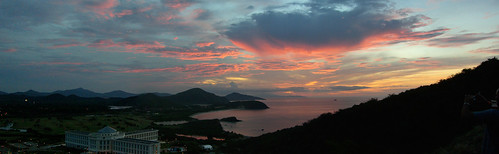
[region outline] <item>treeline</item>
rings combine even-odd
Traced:
[[[64,96],[60,94],[54,94],[47,96],[32,96],[14,95],[11,94],[7,95],[0,95],[0,110],[5,116],[24,117],[49,116],[56,116],[58,115],[65,116],[77,114],[82,114],[102,112],[110,110],[108,106],[120,100],[119,98],[112,98],[108,99],[100,98],[84,98],[72,95],[70,96]]]
[[[465,94],[475,94],[479,92],[486,97],[493,98],[495,91],[499,86],[499,60],[492,58],[473,69],[465,69],[461,72],[447,79],[442,80],[435,84],[408,90],[397,95],[393,94],[382,100],[372,99],[367,102],[337,112],[333,114],[327,113],[300,126],[283,130],[242,141],[233,143],[224,150],[229,153],[419,153],[430,152],[449,143],[456,137],[471,129],[473,125],[464,121],[460,118],[460,112]]]

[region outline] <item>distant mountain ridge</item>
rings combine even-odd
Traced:
[[[129,93],[121,90],[117,90],[105,93],[100,93],[94,92],[90,90],[82,88],[78,88],[74,89],[64,90],[59,90],[52,92],[40,92],[33,90],[29,90],[25,92],[20,92],[10,93],[14,95],[35,96],[47,96],[53,94],[60,94],[64,96],[68,96],[73,95],[86,98],[98,97],[103,98],[110,98],[114,97],[119,98],[125,98],[133,96],[135,96],[138,94]]]
[[[74,95],[81,97],[106,97],[103,94],[94,92],[86,89],[80,88],[75,88],[77,89],[63,90],[59,90],[52,93],[60,94],[65,96]]]
[[[242,94],[235,92],[232,93],[225,96],[224,97],[230,101],[249,101],[262,100],[266,100],[263,98]]]

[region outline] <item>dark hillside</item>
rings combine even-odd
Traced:
[[[224,97],[230,101],[250,101],[261,100],[265,100],[265,99],[258,97],[242,94],[234,92],[234,93],[229,94]]]
[[[229,102],[226,98],[218,96],[212,93],[207,92],[199,88],[193,88],[186,91],[170,96],[166,97],[169,101],[174,102],[180,104],[190,105],[197,104],[204,104],[219,105],[223,105],[229,103]]]
[[[495,91],[499,86],[499,60],[494,58],[486,61],[473,69],[465,69],[460,73],[434,84],[405,91],[397,95],[391,95],[382,100],[373,99],[369,101],[334,113],[325,114],[300,126],[253,138],[230,145],[226,152],[269,153],[420,153],[429,152],[452,141],[456,137],[470,130],[473,126],[460,120],[460,111],[465,94],[475,94],[480,90],[485,97],[492,98]]]
[[[108,111],[108,106],[115,102],[119,101],[119,99],[115,99],[93,98],[87,98],[79,97],[74,95],[66,96],[59,94],[53,94],[46,96],[29,96],[14,94],[7,95],[0,95],[0,109],[8,112],[9,116],[30,117],[42,116],[63,115],[67,116],[75,114],[83,114],[101,112]]]
[[[132,106],[143,109],[171,109],[186,108],[184,107],[186,106],[171,102],[164,97],[162,97],[158,96],[152,93],[146,93],[148,94],[143,94],[126,98],[116,103],[116,105],[125,106]]]

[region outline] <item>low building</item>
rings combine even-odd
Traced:
[[[159,142],[156,141],[152,141],[144,140],[129,138],[121,138],[123,139],[118,139],[113,141],[113,147],[112,151],[113,153],[122,154],[127,154],[134,153],[139,154],[160,153],[160,144],[155,144]]]
[[[65,136],[66,134],[65,142],[67,147],[88,150],[89,152],[100,153],[148,153],[159,153],[160,145],[158,141],[158,130],[148,129],[150,130],[142,130],[131,132],[120,132],[113,128],[106,126],[97,132],[93,133],[77,131],[66,131]],[[129,152],[134,151],[136,152]]]

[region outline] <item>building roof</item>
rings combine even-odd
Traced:
[[[151,141],[138,139],[128,138],[122,138],[120,139],[115,139],[118,141],[129,142],[143,144],[157,144],[160,142],[156,141]]]
[[[141,134],[139,133],[150,132],[155,132],[156,130],[156,132],[159,130],[151,129],[153,128],[149,129],[137,130],[135,131],[125,132],[126,135]]]
[[[117,131],[117,130],[111,127],[107,126],[103,128],[98,131],[97,133],[116,133]]]

